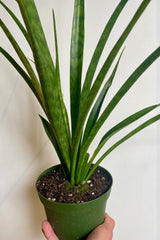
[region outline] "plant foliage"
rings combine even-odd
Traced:
[[[18,4],[25,26],[19,20],[11,10],[0,0],[1,6],[5,9],[22,32],[32,51],[36,68],[36,73],[32,67],[16,40],[4,22],[0,19],[0,25],[16,52],[24,67],[23,69],[5,49],[1,45],[0,51],[19,73],[31,89],[44,111],[46,118],[40,116],[42,123],[47,134],[56,151],[63,168],[66,178],[73,184],[81,184],[88,179],[96,168],[106,156],[121,144],[134,135],[143,129],[160,119],[160,113],[140,125],[110,147],[97,159],[93,168],[90,167],[102,148],[112,136],[158,107],[159,104],[147,107],[133,114],[117,124],[107,131],[101,139],[91,157],[88,151],[91,144],[104,123],[120,101],[139,78],[160,55],[160,47],[150,54],[132,73],[113,97],[107,106],[105,103],[105,98],[114,80],[124,49],[120,52],[126,39],[145,10],[151,0],[143,0],[134,15],[108,55],[97,75],[95,73],[104,48],[117,20],[129,0],[121,0],[115,9],[105,27],[100,37],[87,70],[83,85],[82,84],[83,50],[84,52],[85,22],[85,0],[74,0],[74,9],[70,53],[70,111],[71,128],[69,124],[69,117],[63,99],[60,76],[58,46],[55,16],[53,11],[53,20],[56,60],[54,63],[50,53],[48,47],[36,6],[33,0],[16,0]],[[106,76],[108,72],[114,64],[110,77],[106,80]],[[119,54],[119,59],[115,62]]]

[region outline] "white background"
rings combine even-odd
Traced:
[[[0,173],[0,224],[1,228],[0,239],[11,240],[24,239],[40,240],[44,238],[41,232],[41,222],[45,217],[43,209],[35,191],[34,184],[37,177],[43,170],[59,162],[56,155],[44,132],[37,113],[42,113],[40,107],[27,86],[19,75],[1,54],[0,61],[0,160],[1,164]],[[114,240],[156,240],[160,239],[159,227],[160,223],[158,202],[160,189],[158,184],[160,163],[157,161],[160,156],[160,150],[158,144],[160,140],[160,124],[155,124],[125,143],[112,153],[101,165],[107,168],[113,176],[114,182],[110,198],[107,204],[107,212],[115,219],[116,223],[114,234]],[[158,26],[160,6],[157,0],[153,0],[125,43],[126,48],[121,61],[112,89],[108,95],[107,102],[137,66],[157,47],[160,36],[158,32]],[[68,94],[69,90],[68,82],[69,76],[69,51],[73,6],[73,0],[45,0],[37,0],[36,2],[51,51],[54,57],[53,45],[54,47],[51,9],[54,8],[56,16],[60,56],[61,74],[64,95],[64,99],[69,110]],[[160,86],[158,79],[160,79],[159,62],[158,60],[138,81],[119,104],[103,128],[102,132],[127,116],[144,107],[160,102],[159,92]],[[86,5],[86,37],[84,57],[84,76],[95,46],[108,18],[119,1],[101,0],[87,0]],[[113,45],[140,3],[140,0],[131,0],[128,4],[118,22],[118,26],[114,28],[112,35],[101,59],[102,64],[106,55]],[[13,21],[1,7],[0,15],[14,35],[28,57],[32,58],[31,52]],[[17,56],[1,30],[0,35],[0,44],[18,60]],[[9,1],[10,8],[20,17],[16,1]],[[123,134],[118,134],[113,140],[119,139]],[[98,138],[93,144],[98,144]],[[149,116],[156,115],[156,111]],[[129,128],[122,133],[129,132]],[[7,4],[8,0],[3,1]]]

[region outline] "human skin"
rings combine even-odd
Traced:
[[[115,224],[114,220],[107,214],[105,214],[104,221],[103,223],[93,230],[87,238],[87,240],[112,240],[113,235],[113,231]],[[45,220],[45,221],[42,222],[42,230],[47,240],[59,240],[55,233],[54,232],[49,222]]]

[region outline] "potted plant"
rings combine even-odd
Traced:
[[[66,109],[61,88],[58,49],[58,42],[57,38],[55,16],[53,10],[53,21],[55,42],[56,62],[54,64],[49,51],[34,0],[16,0],[25,24],[25,28],[23,25],[9,8],[0,0],[1,5],[8,12],[20,29],[32,51],[36,70],[32,66],[4,22],[0,19],[0,26],[8,38],[19,57],[24,67],[23,69],[4,48],[0,46],[0,51],[16,69],[29,86],[44,111],[45,117],[41,116],[40,117],[46,133],[55,149],[60,161],[60,165],[51,168],[42,173],[36,182],[36,186],[41,200],[45,207],[47,217],[61,240],[75,240],[84,239],[89,232],[103,221],[106,201],[109,196],[112,183],[112,178],[109,172],[98,165],[115,149],[122,143],[143,129],[160,119],[160,113],[141,124],[115,143],[99,156],[103,147],[112,136],[158,107],[159,104],[150,106],[139,111],[126,118],[107,131],[102,137],[97,147],[91,156],[88,150],[100,129],[119,102],[139,78],[160,55],[160,47],[150,54],[135,70],[128,78],[119,90],[115,94],[109,103],[105,106],[105,98],[111,86],[116,74],[124,49],[123,44],[148,5],[151,0],[143,0],[133,17],[110,52],[96,77],[95,72],[104,48],[115,24],[118,18],[128,1],[124,0],[120,1],[107,23],[95,49],[82,86],[82,75],[84,40],[84,23],[85,21],[84,0],[75,0],[74,7],[70,53],[70,118]],[[106,79],[110,69],[111,73]],[[100,192],[100,186],[104,186]],[[104,108],[102,112],[102,105]]]

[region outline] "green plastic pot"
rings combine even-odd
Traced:
[[[110,194],[112,183],[112,177],[110,173],[105,169],[107,176],[111,179],[111,183],[110,187],[106,193],[96,199],[87,202],[81,203],[69,204],[71,203],[60,203],[49,200],[43,196],[37,191],[40,199],[44,207],[46,214],[47,218],[59,239],[60,240],[85,240],[87,236],[92,230],[103,222],[107,200]],[[45,174],[60,165],[57,165],[46,170],[38,177],[37,181]]]

